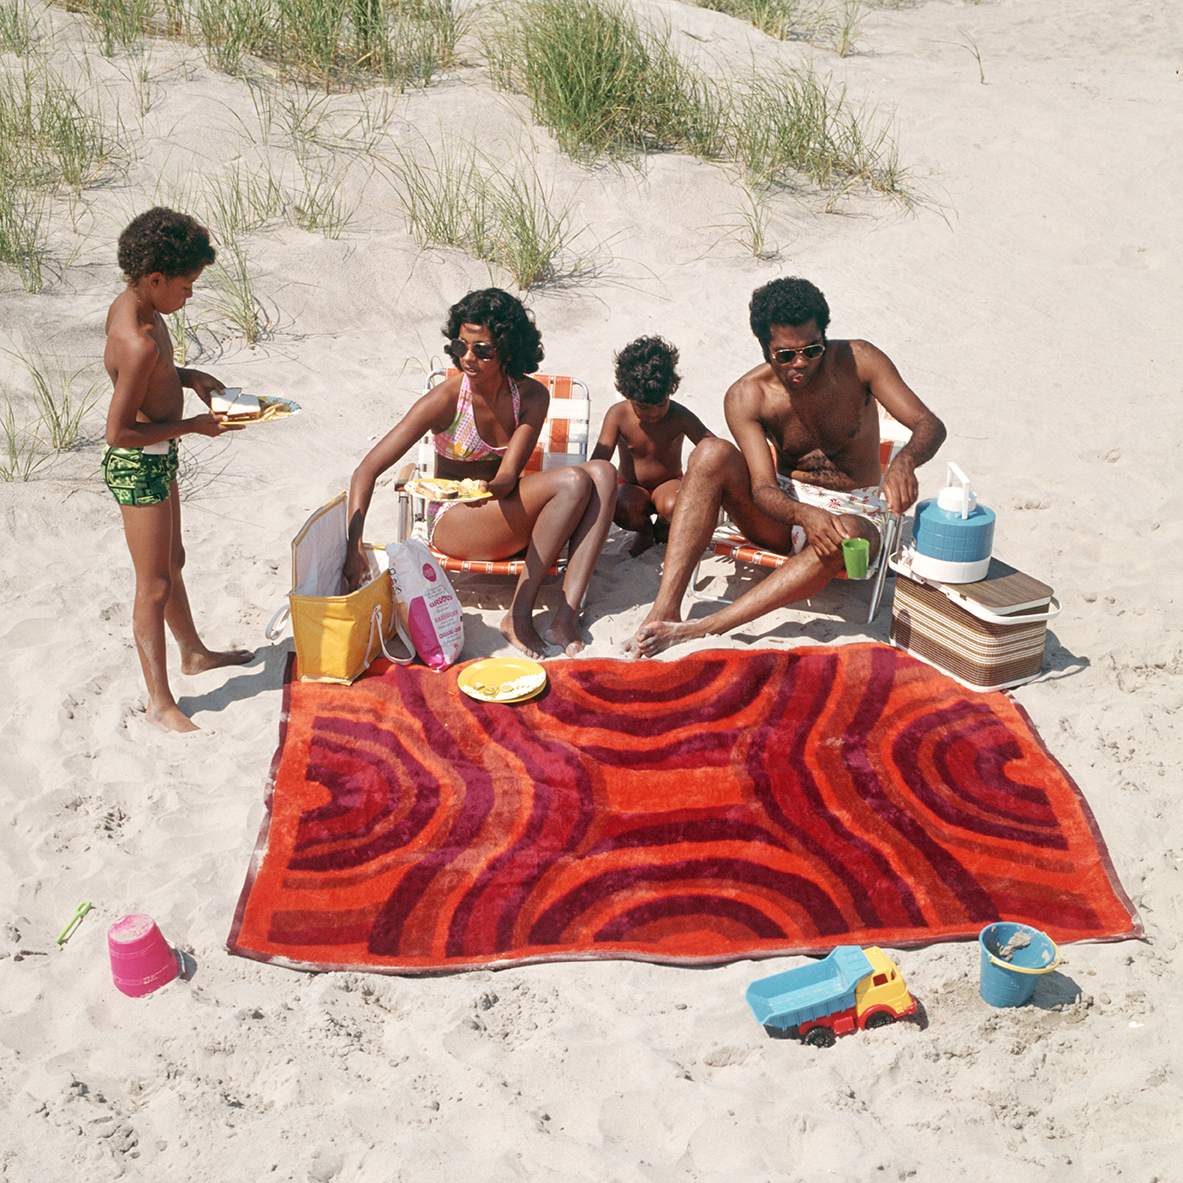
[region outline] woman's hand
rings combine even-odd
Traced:
[[[370,564],[363,547],[354,547],[350,546],[347,550],[343,573],[347,590],[353,592],[370,580]]]
[[[478,483],[489,493],[494,500],[500,500],[511,495],[518,486],[518,478],[514,476],[502,477],[500,474],[491,481],[482,481]]]

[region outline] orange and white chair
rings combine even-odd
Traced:
[[[550,394],[548,413],[535,448],[525,465],[524,472],[537,472],[568,464],[579,464],[587,461],[590,432],[590,395],[587,385],[581,380],[566,376],[537,373],[530,376],[545,386]],[[519,577],[525,567],[525,556],[493,561],[458,559],[431,548],[441,567],[447,572]],[[416,522],[424,520],[426,507],[424,500],[399,489],[406,511],[399,514],[399,540],[409,537]],[[425,435],[419,445],[417,463],[411,477],[434,476],[434,449],[431,436]],[[454,368],[434,370],[425,380],[424,394],[440,381],[461,372]],[[566,557],[561,557],[547,574],[559,574],[566,566]]]
[[[697,589],[703,559],[713,556],[770,569],[778,568],[791,557],[774,551],[767,550],[747,540],[731,523],[724,520],[716,530],[692,577],[689,590],[696,599],[709,603],[728,604],[733,601],[701,594]],[[891,462],[910,438],[910,431],[879,405],[881,475],[886,472]],[[889,515],[886,534],[878,554],[868,624],[874,620],[882,595],[887,567],[887,557],[896,546],[903,515]],[[846,579],[845,572],[839,572],[838,578]]]

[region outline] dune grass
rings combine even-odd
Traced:
[[[573,221],[573,203],[562,204],[555,199],[554,188],[544,180],[533,165],[530,151],[506,151],[494,161],[466,141],[444,137],[438,153],[425,139],[416,152],[396,147],[396,159],[387,163],[387,170],[403,205],[409,233],[424,247],[441,245],[459,248],[505,271],[518,289],[522,291],[579,270],[583,260],[573,258],[565,269],[560,261],[578,230]]]
[[[22,57],[28,54],[35,44],[38,36],[37,23],[29,7],[28,0],[0,0],[0,51],[11,53]]]
[[[43,267],[48,254],[45,235],[47,201],[44,195],[6,186],[0,187],[0,262],[14,268],[25,291],[35,294],[43,290]]]
[[[534,120],[550,130],[565,152],[578,159],[594,160],[604,154],[618,156],[637,150],[681,148],[705,157],[719,152],[721,119],[715,91],[670,50],[666,40],[641,28],[630,11],[612,0],[527,0],[506,10],[503,22],[488,32],[485,43],[492,77],[500,87],[527,95]]]
[[[29,481],[36,470],[49,459],[49,455],[38,449],[38,436],[26,426],[17,426],[13,405],[6,392],[0,392],[5,406],[0,414],[0,436],[4,437],[0,450],[0,482]]]
[[[856,107],[810,68],[764,66],[745,81],[717,84],[679,58],[669,47],[668,33],[644,29],[616,0],[527,0],[505,11],[504,21],[487,39],[491,73],[499,86],[526,94],[535,120],[550,130],[564,151],[580,161],[673,147],[702,158],[736,161],[756,194],[813,185],[846,190],[853,179],[894,196],[907,198],[889,127]],[[851,21],[858,17],[858,0],[846,0]]]
[[[100,385],[97,381],[85,382],[86,366],[68,373],[35,350],[31,355],[23,353],[15,354],[16,358],[29,374],[33,384],[34,400],[38,415],[39,433],[44,443],[54,451],[68,451],[83,441],[83,423],[98,401]]]

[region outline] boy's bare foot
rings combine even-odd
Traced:
[[[689,622],[651,621],[642,625],[634,636],[625,646],[625,654],[632,657],[651,657],[677,643],[709,635],[701,622],[693,621]]]
[[[645,524],[636,531],[634,540],[628,552],[631,557],[636,557],[642,554],[653,546],[655,539],[653,525],[647,518]]]
[[[250,661],[255,655],[254,651],[241,649],[220,652],[207,649],[203,651],[192,651],[182,655],[181,669],[184,674],[189,675],[227,666],[244,664]]]
[[[187,733],[199,731],[199,727],[181,711],[175,703],[166,707],[157,709],[151,706],[145,712],[145,720],[162,731],[173,733]]]
[[[538,633],[531,622],[520,626],[515,624],[512,613],[507,613],[500,625],[500,630],[504,638],[512,645],[533,659],[541,659],[549,656],[549,646]]]

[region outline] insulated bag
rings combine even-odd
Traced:
[[[312,514],[292,542],[292,587],[287,604],[277,612],[265,630],[267,638],[275,642],[282,633],[286,619],[290,615],[296,651],[296,676],[303,681],[350,683],[362,674],[380,652],[401,665],[413,660],[414,650],[409,657],[395,657],[386,651],[385,642],[396,630],[391,578],[384,549],[365,545],[373,579],[354,592],[346,592],[343,571],[347,542],[347,492],[343,492]]]

